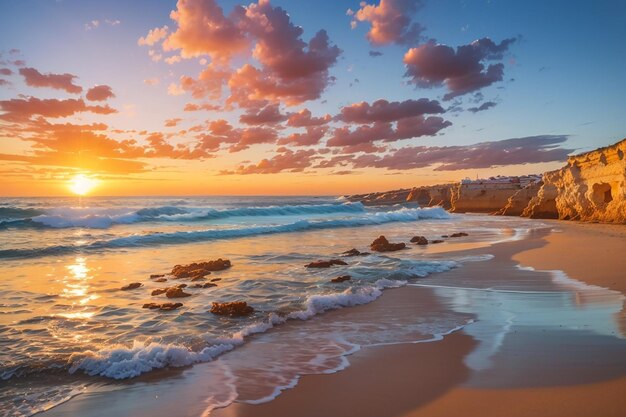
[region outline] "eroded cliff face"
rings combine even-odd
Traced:
[[[495,185],[487,184],[461,184],[452,189],[451,206],[451,211],[457,212],[494,213],[502,209],[507,203],[510,197],[511,197],[520,190],[519,185],[511,184],[499,184]]]
[[[452,189],[458,186],[455,184],[441,184],[443,185],[425,186],[413,188],[405,200],[408,202],[417,202],[422,207],[440,206],[447,210],[451,208],[451,201]]]
[[[524,211],[527,207],[532,199],[536,197],[543,183],[542,181],[538,183],[533,183],[519,190],[509,198],[505,206],[496,212],[497,215],[521,216]]]
[[[626,223],[626,138],[616,144],[611,146],[586,153],[570,157],[566,166],[559,170],[546,173],[543,179],[544,183],[535,198],[531,200],[523,214],[532,217],[555,217],[561,219],[618,223]]]

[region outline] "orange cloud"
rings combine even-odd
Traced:
[[[39,115],[52,118],[65,117],[81,112],[89,112],[101,114],[109,114],[118,112],[107,105],[103,106],[99,106],[88,105],[81,99],[67,99],[63,100],[55,99],[40,99],[33,97],[28,97],[24,99],[15,99],[0,101],[0,108],[4,113],[0,114],[0,119],[8,121],[18,121],[30,119],[34,115]]]
[[[424,28],[418,23],[412,22],[411,15],[415,13],[423,4],[422,0],[381,0],[379,6],[367,4],[361,1],[361,8],[355,13],[349,11],[348,15],[353,15],[352,27],[355,27],[357,21],[370,23],[371,27],[367,34],[368,40],[375,45],[383,45],[392,43],[401,44],[408,44],[415,43],[419,40],[420,35]]]
[[[103,101],[116,96],[115,95],[110,86],[106,85],[99,85],[89,89],[86,94],[86,98],[91,101]]]

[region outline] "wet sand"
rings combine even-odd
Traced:
[[[258,405],[236,403],[211,414],[220,417],[338,416],[417,417],[452,416],[593,416],[623,416],[626,408],[626,346],[623,342],[623,332],[618,339],[580,331],[561,332],[553,338],[547,329],[536,326],[509,333],[492,359],[489,369],[478,371],[468,368],[467,354],[476,347],[476,341],[463,331],[447,336],[441,342],[366,348],[350,356],[351,367],[337,374],[304,376],[296,387],[285,392],[272,402]],[[506,279],[524,281],[524,271],[514,268],[516,263],[539,270],[562,270],[571,277],[588,283],[622,291],[626,288],[625,264],[626,230],[620,226],[550,222],[555,231],[542,230],[521,241],[496,245],[488,250],[478,249],[473,252],[496,255],[491,263],[478,263],[438,275],[434,278],[441,283],[446,277],[479,275],[486,282]],[[385,297],[363,308],[377,309],[392,301],[391,297]],[[618,328],[624,329],[624,309],[615,318]]]

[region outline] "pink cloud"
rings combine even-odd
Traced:
[[[258,164],[244,165],[239,166],[235,171],[222,171],[221,175],[229,175],[236,174],[240,175],[255,174],[273,174],[285,171],[292,172],[301,172],[312,165],[315,158],[315,150],[299,150],[295,152],[284,148],[278,148],[278,154],[271,158],[261,160]]]
[[[147,35],[138,39],[138,45],[143,46],[152,46],[162,39],[168,35],[168,30],[169,30],[168,26],[164,26],[160,28],[155,28],[149,31]]]
[[[251,109],[247,112],[240,116],[239,121],[242,123],[250,125],[273,124],[279,123],[284,121],[289,118],[289,114],[282,114],[278,104],[273,104],[265,107],[258,111],[255,111],[255,109]]]
[[[32,96],[27,98],[13,99],[0,101],[0,108],[4,113],[0,115],[0,119],[10,121],[26,120],[35,115],[54,118],[71,116],[76,113],[83,112],[89,112],[101,114],[110,114],[118,111],[108,106],[92,106],[88,105],[81,99],[68,99],[64,100],[52,99],[39,99]]]
[[[292,113],[287,121],[287,125],[294,127],[299,127],[318,126],[326,124],[332,120],[332,117],[328,114],[322,117],[312,117],[311,111],[307,109],[303,109],[296,113]]]
[[[53,73],[43,74],[33,68],[20,68],[19,72],[24,78],[27,85],[33,87],[49,87],[55,89],[64,90],[69,93],[78,94],[82,92],[82,88],[72,82],[78,77],[69,73],[61,74],[51,74]]]
[[[358,123],[363,124],[375,122],[389,122],[398,120],[409,117],[431,114],[443,113],[445,111],[441,106],[438,101],[424,98],[417,100],[408,99],[402,102],[389,102],[383,99],[377,100],[370,105],[366,102],[356,103],[342,108],[337,118],[338,119],[347,123]]]
[[[294,133],[286,137],[279,139],[277,143],[279,145],[304,146],[310,146],[318,144],[325,135],[328,129],[326,126],[308,126],[305,133]]]
[[[354,19],[352,27],[354,28],[357,21],[370,23],[371,27],[367,34],[368,40],[374,45],[384,45],[393,43],[400,44],[410,44],[415,43],[419,40],[423,27],[417,23],[412,21],[411,16],[421,7],[423,2],[420,0],[381,0],[378,6],[361,2],[361,7],[357,12],[352,14]]]
[[[444,101],[480,89],[503,79],[504,66],[502,63],[492,64],[485,68],[484,61],[502,60],[504,54],[516,39],[507,39],[497,44],[487,38],[483,38],[466,45],[460,46],[456,50],[446,45],[437,44],[433,41],[407,51],[404,57],[404,62],[407,68],[406,76],[411,78],[411,82],[422,87],[431,87],[445,84],[449,91],[444,97]]]

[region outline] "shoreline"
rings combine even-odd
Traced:
[[[613,371],[603,365],[598,372],[588,372],[575,365],[582,355],[598,355],[598,351],[576,351],[574,356],[547,371],[536,365],[519,380],[514,379],[520,368],[507,369],[519,359],[520,348],[495,359],[496,374],[482,374],[468,367],[468,362],[481,363],[474,353],[486,349],[472,329],[479,329],[483,320],[479,316],[477,324],[449,334],[439,341],[424,343],[401,343],[390,345],[365,347],[345,357],[351,365],[337,373],[301,375],[294,387],[289,387],[271,401],[256,405],[235,402],[223,408],[215,409],[210,415],[219,417],[308,416],[340,416],[355,415],[367,417],[462,415],[467,408],[476,407],[474,415],[501,416],[504,411],[513,416],[526,416],[538,410],[519,407],[520,398],[531,404],[552,397],[576,404],[582,400],[586,405],[564,409],[560,403],[543,402],[542,415],[590,415],[589,407],[604,416],[618,415],[606,407],[623,410],[626,405],[620,395],[626,387],[626,360],[620,359],[626,351],[626,345],[610,342],[606,358]],[[454,301],[437,287],[442,281],[464,279],[464,276],[480,276],[486,289],[492,282],[502,281],[502,271],[514,278],[511,285],[523,285],[528,278],[540,274],[546,278],[546,290],[551,287],[550,274],[542,270],[553,267],[532,261],[554,250],[549,228],[564,229],[559,236],[567,245],[577,242],[578,230],[561,226],[562,222],[550,222],[548,228],[534,231],[523,239],[466,249],[447,254],[477,255],[492,254],[496,258],[487,262],[472,262],[462,267],[421,279],[417,285],[388,290],[375,302],[360,306],[329,311],[318,317],[331,322],[360,312],[375,315],[397,304],[410,302],[415,305],[415,314],[436,310]],[[77,415],[95,417],[109,415],[112,410],[109,404],[115,402],[114,412],[145,416],[183,415],[188,416],[206,415],[202,404],[207,395],[207,384],[202,375],[205,363],[173,371],[177,376],[156,380],[149,377],[127,382],[132,386],[139,386],[138,391],[128,394],[126,390],[85,393],[40,415],[47,416]],[[518,341],[533,353],[555,358],[559,352],[553,345],[544,352],[537,333],[530,332]],[[605,246],[618,247],[624,236],[619,228],[607,237],[601,225],[591,225],[587,234],[606,241]],[[581,381],[578,385],[564,387],[563,378],[550,381],[549,372],[555,372]],[[484,400],[517,407],[515,415],[507,407],[484,408]],[[256,336],[235,351],[242,355],[254,348]],[[548,386],[534,387],[528,381],[547,376]],[[507,383],[511,386],[496,389],[484,385],[489,380]],[[613,279],[620,269],[604,268],[610,271],[603,279]],[[514,267],[518,263],[538,269],[532,272]],[[284,324],[280,331],[307,323]],[[592,393],[601,390],[603,394],[597,402]],[[623,323],[623,309],[616,319]],[[568,341],[581,335],[566,335]],[[560,256],[568,255],[559,247]],[[613,262],[613,266],[620,267],[620,263]],[[536,258],[525,258],[529,253]],[[623,335],[626,326],[620,326]]]

